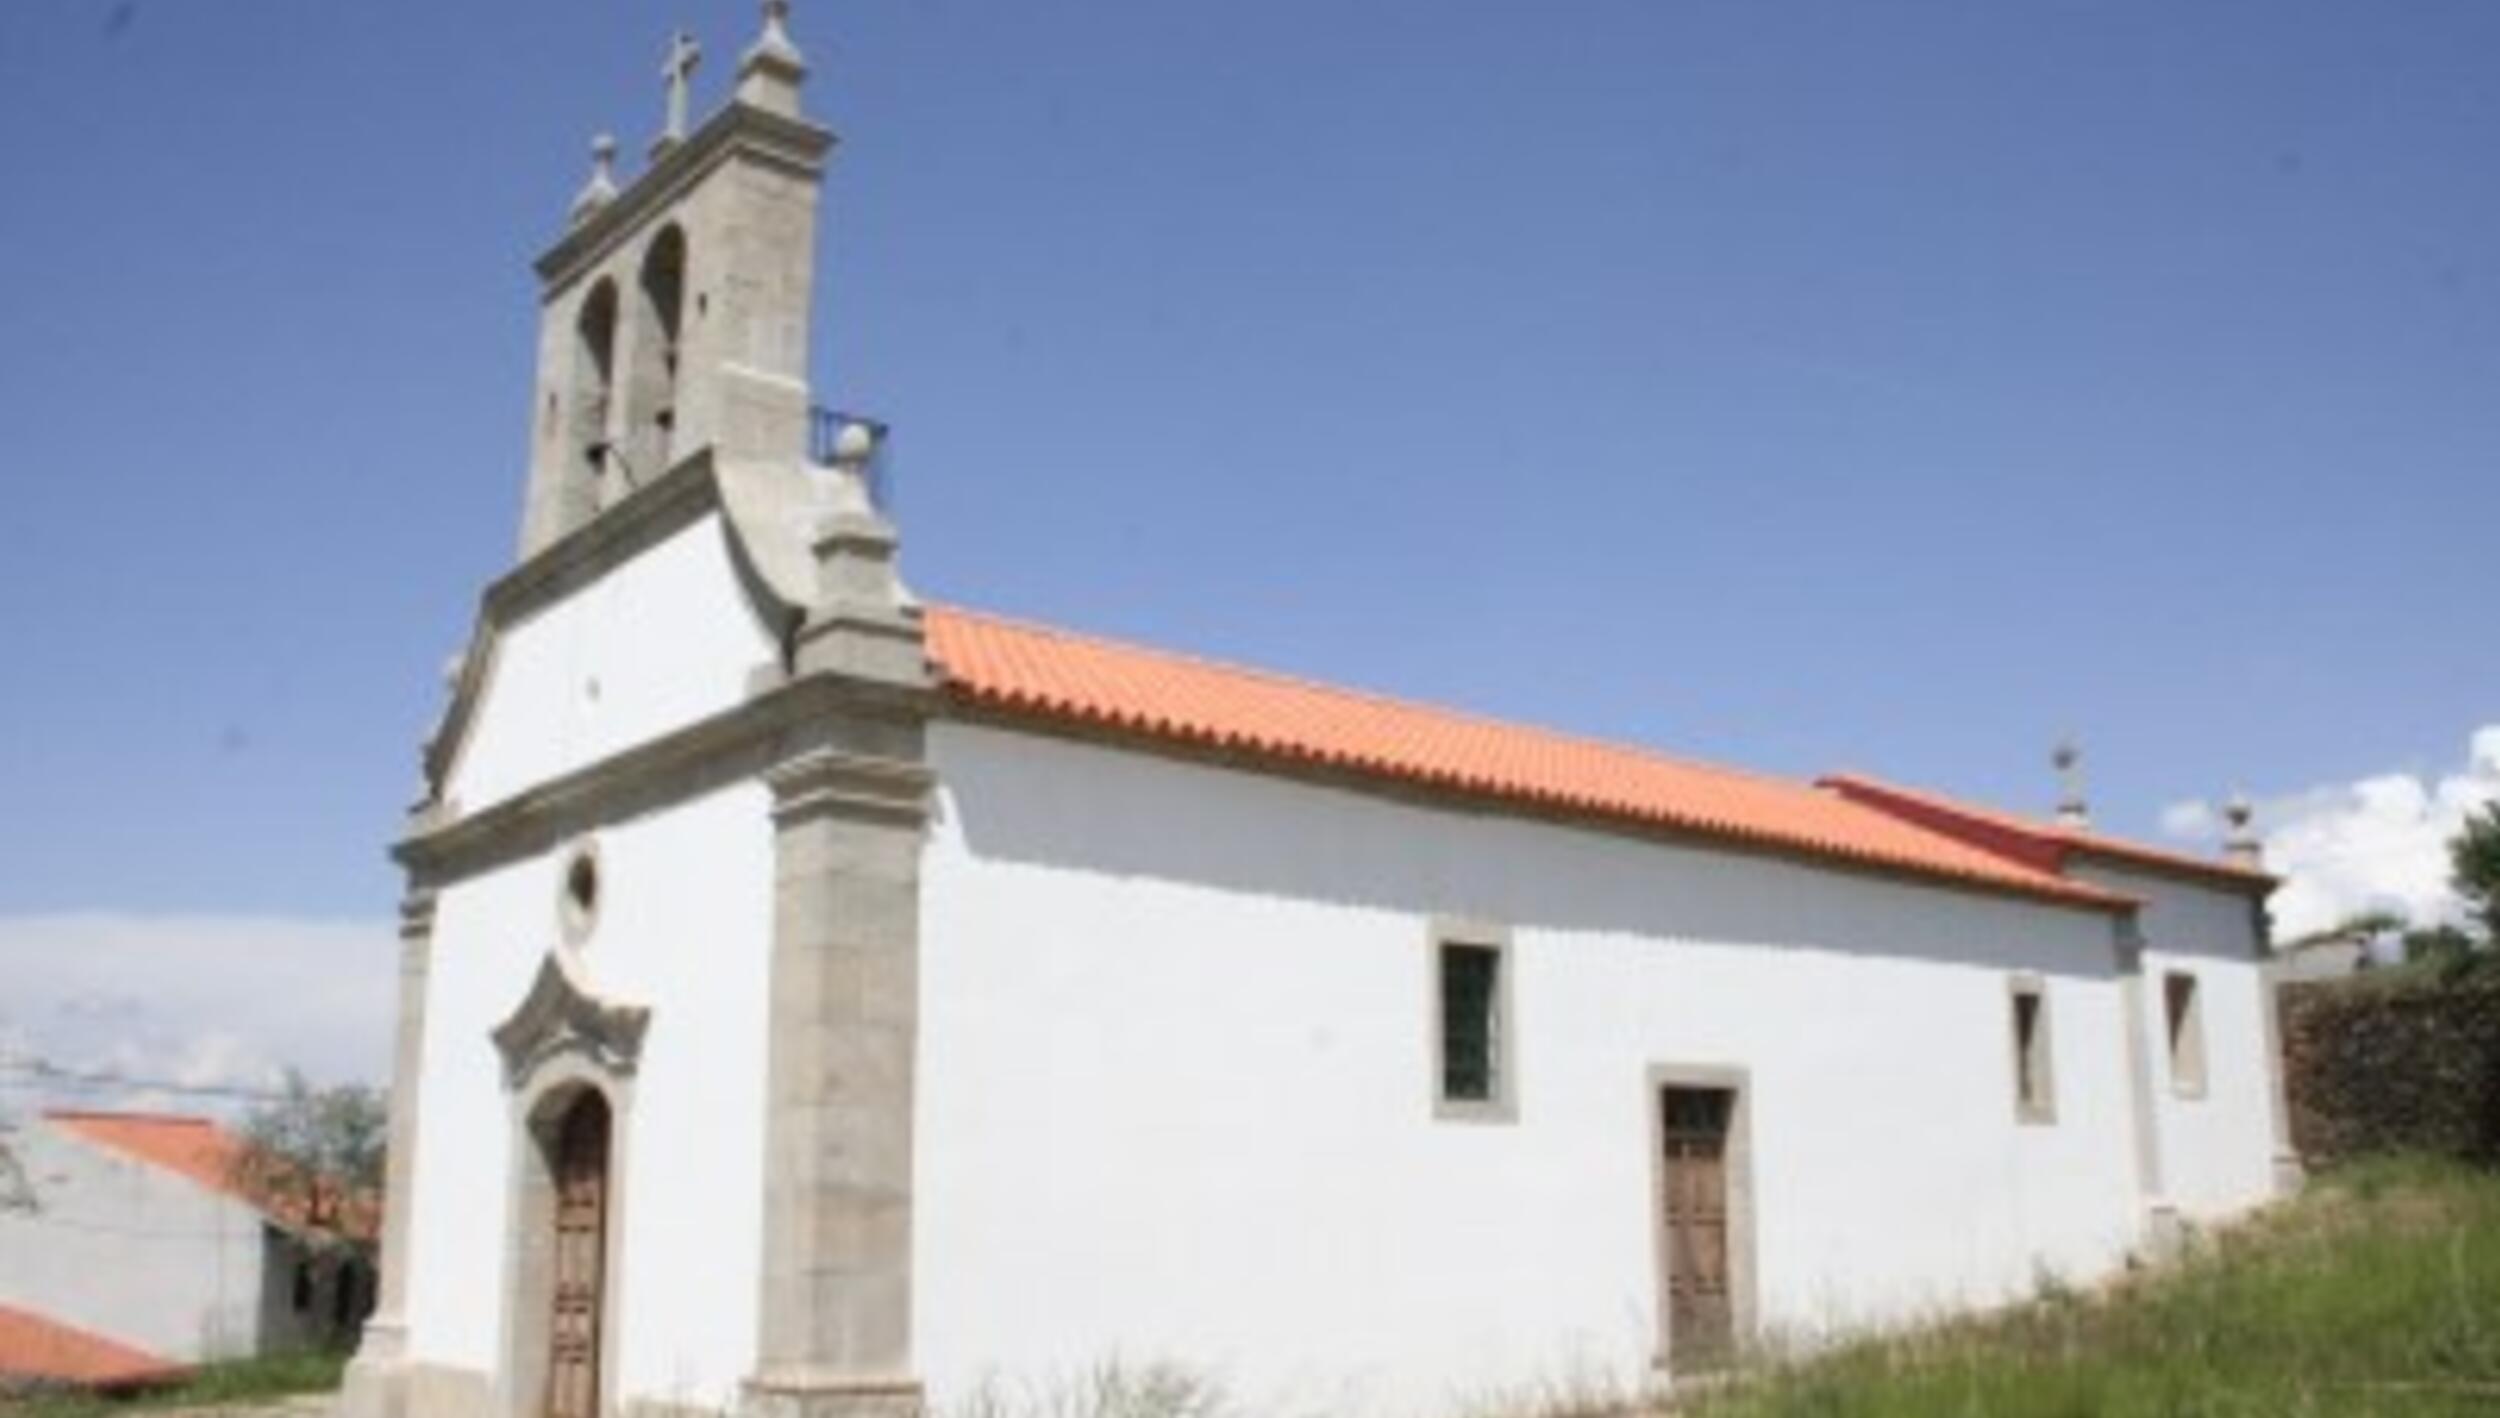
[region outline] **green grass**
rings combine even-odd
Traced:
[[[228,1404],[268,1403],[294,1395],[332,1392],[339,1386],[347,1356],[344,1352],[315,1350],[260,1358],[229,1361],[202,1366],[175,1383],[119,1397],[71,1391],[40,1392],[0,1400],[0,1418],[105,1418],[109,1415]]]
[[[2009,1314],[1853,1346],[1793,1365],[1774,1366],[1680,1411],[1702,1418],[2127,1418],[2290,1418],[2294,1415],[2403,1415],[2500,1414],[2500,1177],[2430,1160],[2394,1159],[2361,1164],[2318,1181],[2298,1203],[2197,1245],[2182,1265],[2122,1284],[2103,1296],[2051,1298]]]
[[[2061,1292],[2011,1312],[1857,1344],[1790,1364],[1769,1364],[1674,1411],[1683,1418],[2330,1418],[2500,1415],[2500,1175],[2427,1159],[2390,1159],[2354,1166],[2317,1181],[2298,1202],[2196,1244],[2183,1262],[2088,1296]],[[343,1356],[307,1354],[206,1367],[181,1384],[122,1400],[59,1394],[0,1402],[0,1418],[104,1418],[165,1408],[266,1401],[336,1388]],[[973,1405],[967,1412],[1167,1418],[1237,1412],[1205,1383],[1150,1370],[1129,1378],[1096,1376],[1086,1391],[1047,1403]],[[1506,1417],[1600,1413],[1601,1392],[1562,1385],[1546,1398],[1501,1407]]]

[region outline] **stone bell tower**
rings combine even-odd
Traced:
[[[720,459],[798,464],[807,453],[809,400],[806,374],[818,195],[835,136],[803,115],[799,96],[807,66],[787,30],[787,0],[767,0],[763,33],[741,58],[732,99],[692,131],[687,131],[688,84],[701,54],[689,36],[675,36],[662,73],[667,92],[665,119],[644,172],[620,187],[614,173],[615,141],[603,135],[593,144],[594,172],[572,206],[568,230],[534,265],[542,283],[542,320],[532,418],[532,450],[519,549],[525,560],[700,450]]]

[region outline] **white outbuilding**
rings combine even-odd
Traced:
[[[1570,1378],[1661,1381],[1719,1367],[1746,1346],[1849,1332],[2091,1280],[2291,1184],[2260,908],[2272,881],[2247,861],[2193,859],[1856,778],[1784,781],[919,601],[898,580],[874,425],[815,410],[806,379],[818,190],[834,139],[800,109],[804,63],[774,3],[729,101],[620,183],[609,145],[539,271],[545,309],[519,563],[487,588],[398,858],[409,874],[382,1291],[347,1393],[354,1413],[469,1418],[901,1414],[1042,1393],[1108,1363],[1182,1365],[1264,1413],[1438,1414],[1461,1398]]]
[[[17,1382],[128,1389],[163,1382],[203,1363],[334,1347],[352,1338],[374,1290],[370,1262],[358,1248],[304,1222],[303,1206],[249,1183],[240,1165],[246,1143],[236,1132],[207,1117],[147,1112],[58,1109],[0,1125],[0,1391]],[[356,1241],[370,1241],[370,1205],[338,1220]]]

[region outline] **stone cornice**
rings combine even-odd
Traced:
[[[571,229],[533,264],[549,292],[562,288],[591,270],[631,233],[640,229],[650,214],[680,198],[711,169],[737,156],[804,177],[820,176],[837,139],[829,130],[804,120],[733,100],[578,226]]]
[[[490,583],[482,599],[489,619],[502,624],[577,590],[612,567],[664,539],[719,503],[714,456],[708,447],[691,454],[648,483],[537,552]]]
[[[489,585],[443,717],[424,750],[423,767],[432,798],[444,792],[494,664],[502,632],[514,622],[572,592],[715,510],[728,511],[720,473],[710,448],[688,456],[659,477],[537,552]],[[783,597],[759,569],[732,519],[731,558],[742,585],[760,615],[784,637],[799,624],[803,610]]]
[[[438,884],[552,846],[585,824],[636,814],[832,750],[871,761],[880,755],[845,742],[880,724],[917,729],[936,705],[929,690],[834,674],[810,674],[769,685],[743,704],[565,773],[472,814],[437,822],[421,822],[393,848],[392,855],[419,883]]]
[[[775,820],[786,822],[823,813],[910,825],[925,821],[934,774],[924,763],[824,748],[804,753],[773,768],[765,776],[773,792]]]
[[[399,934],[404,943],[422,944],[430,940],[434,928],[437,898],[436,893],[429,889],[415,889],[404,895],[399,908],[400,921]]]

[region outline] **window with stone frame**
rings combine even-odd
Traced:
[[[2034,977],[2016,977],[2009,995],[2017,1118],[2024,1123],[2047,1124],[2055,1122],[2054,1084],[2046,983]]]
[[[1438,1100],[1448,1110],[1487,1112],[1501,1109],[1509,1098],[1506,951],[1500,943],[1462,939],[1441,939],[1437,943]]]
[[[2207,1082],[2206,1055],[2199,986],[2195,974],[2177,970],[2164,975],[2165,1033],[2173,1093],[2180,1097],[2201,1098],[2205,1094]]]

